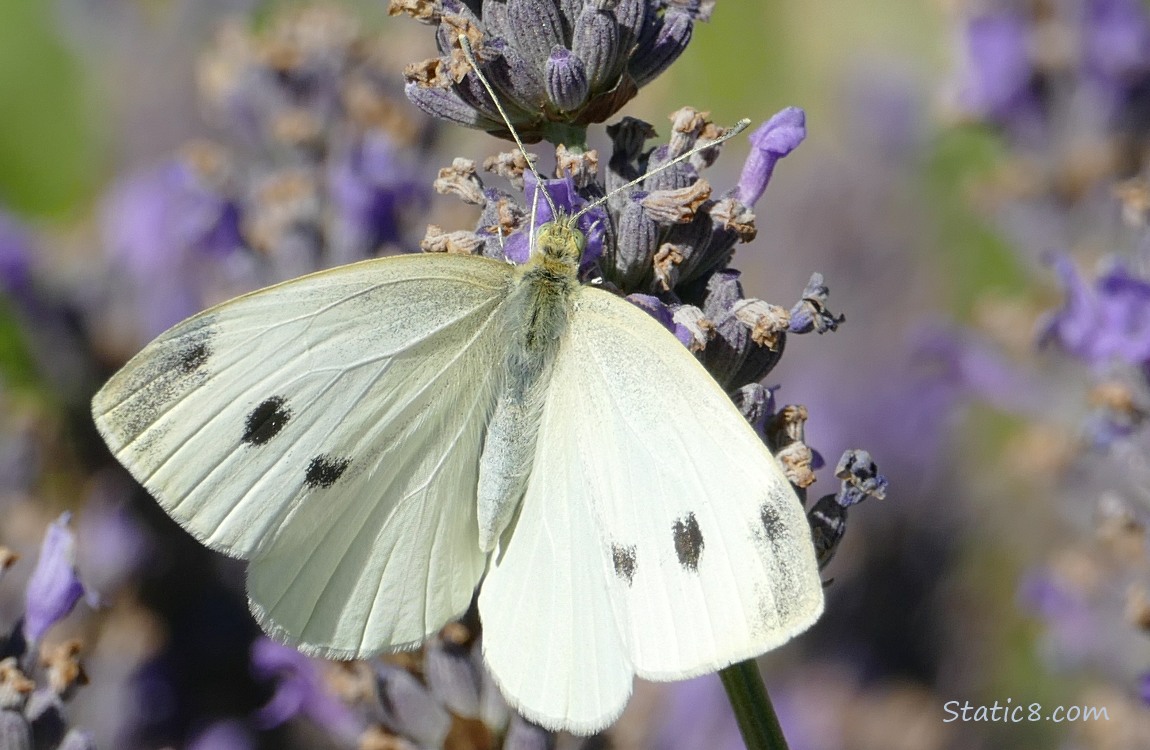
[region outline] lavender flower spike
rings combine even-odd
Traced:
[[[32,644],[38,644],[49,628],[70,613],[84,591],[75,570],[76,544],[75,534],[68,528],[71,513],[65,512],[49,526],[42,544],[39,559],[27,585],[24,630],[25,638]]]
[[[762,195],[770,180],[777,161],[792,152],[806,138],[805,111],[796,107],[788,107],[777,113],[749,137],[753,149],[745,164],[736,189],[736,196],[745,206],[752,206]]]

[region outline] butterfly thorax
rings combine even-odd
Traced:
[[[517,270],[505,308],[508,335],[502,381],[494,412],[488,424],[480,467],[478,494],[478,516],[481,548],[491,551],[510,523],[524,493],[533,462],[536,441],[550,373],[568,326],[568,320],[575,297],[579,292],[578,269],[586,239],[571,217],[565,216],[539,227],[530,260]]]

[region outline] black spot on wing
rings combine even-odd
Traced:
[[[697,571],[700,557],[704,547],[704,540],[698,523],[693,511],[683,518],[675,521],[673,525],[673,537],[676,554],[680,563],[685,570]]]
[[[329,488],[341,477],[351,463],[349,458],[339,458],[326,455],[320,455],[313,458],[307,469],[305,476],[305,483],[312,488]]]
[[[764,503],[760,509],[760,521],[768,539],[772,541],[787,533],[777,509],[772,505]]]
[[[133,441],[146,431],[154,435],[164,428],[157,424],[173,403],[178,402],[206,383],[210,375],[209,361],[213,352],[213,342],[217,334],[214,316],[208,315],[186,321],[153,343],[120,371],[97,398],[97,407],[103,409],[101,416],[110,434],[118,436],[123,442]],[[101,404],[101,394],[107,399]]]
[[[252,445],[264,445],[281,431],[291,418],[292,414],[286,403],[286,399],[281,396],[272,396],[264,401],[249,413],[246,419],[244,433],[240,441]]]
[[[633,545],[625,546],[617,544],[612,544],[612,554],[614,569],[616,576],[630,585],[632,582],[636,569],[637,559],[636,554],[638,549]]]
[[[211,348],[208,340],[194,342],[190,342],[177,352],[177,360],[180,370],[185,374],[191,374],[201,369],[206,363],[211,354]]]

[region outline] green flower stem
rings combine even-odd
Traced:
[[[746,660],[722,669],[719,674],[738,723],[747,750],[789,750],[755,660]]]
[[[581,154],[587,150],[587,130],[586,126],[561,123],[548,123],[543,128],[544,140],[556,145],[563,144],[571,153]]]

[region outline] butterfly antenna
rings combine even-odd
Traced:
[[[470,42],[465,34],[459,34],[458,39],[461,49],[476,76],[486,90],[512,136],[525,160],[527,167],[536,179],[536,193],[540,192],[540,188],[544,180],[534,167],[532,160],[502,105],[497,94],[482,72],[474,55]],[[559,211],[548,192],[544,188],[542,192],[551,210],[553,217],[559,217]],[[532,227],[534,227],[534,208],[533,210]]]
[[[612,197],[620,192],[638,184],[649,177],[662,171],[702,151],[715,146],[739,134],[750,125],[751,119],[743,118],[722,135],[715,139],[699,145],[633,180],[612,190],[604,196],[585,206],[573,216],[571,220],[576,220],[589,211],[605,203]]]

